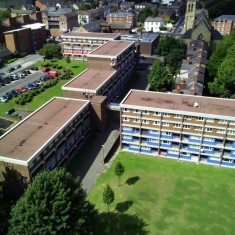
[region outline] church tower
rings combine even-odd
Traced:
[[[187,0],[187,4],[185,16],[185,21],[184,28],[183,32],[185,32],[193,27],[194,21],[195,21],[196,5],[196,0]]]

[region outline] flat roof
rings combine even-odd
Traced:
[[[58,132],[78,113],[87,105],[88,105],[89,101],[85,100],[72,99],[66,98],[59,98],[55,97],[48,102],[33,113],[27,118],[23,120],[19,123],[12,129],[3,135],[0,139],[0,160],[5,161],[14,162],[14,160],[21,162],[27,162],[50,141],[53,137]]]
[[[37,29],[42,27],[46,25],[45,24],[39,23],[35,23],[31,24],[24,25],[21,27],[26,28]]]
[[[114,39],[120,36],[120,34],[114,33],[92,33],[94,32],[88,33],[90,32],[86,33],[77,32],[71,31],[73,32],[69,32],[60,36],[63,38],[70,37],[75,38],[79,37],[84,38],[96,39],[97,38],[106,39],[110,39],[108,40]]]
[[[121,53],[131,46],[134,42],[118,40],[114,40],[116,41],[110,41],[104,44],[90,52],[91,53],[86,56],[90,57],[110,57],[116,57]]]
[[[121,107],[132,106],[136,108],[141,107],[147,110],[153,110],[160,109],[168,111],[174,113],[178,111],[179,114],[181,111],[193,114],[204,114],[208,116],[212,114],[212,115],[216,115],[225,117],[229,117],[235,120],[235,100],[231,99],[226,99],[209,97],[197,96],[186,95],[180,94],[166,93],[146,91],[134,90],[130,90],[130,91],[120,104]],[[194,107],[196,103],[199,107]]]
[[[88,92],[94,92],[98,89],[117,72],[115,71],[97,70],[89,69],[89,68],[83,72],[75,77],[73,80],[64,85],[62,89],[67,90],[81,91],[83,92],[87,91]]]

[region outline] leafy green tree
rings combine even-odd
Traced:
[[[67,63],[71,63],[71,61],[70,56],[66,56],[65,59]]]
[[[235,60],[234,56],[235,52],[235,43],[233,43],[233,46],[231,46],[228,53],[223,61],[219,67],[217,75],[213,82],[208,83],[210,93],[218,97],[225,98],[230,98],[235,92]]]
[[[207,1],[206,8],[208,9],[210,17],[213,18],[217,17],[221,15],[234,15],[235,13],[235,1],[233,0],[223,0],[225,1],[218,0],[214,0],[212,1]]]
[[[5,18],[10,18],[11,16],[11,12],[8,10],[0,10],[0,20],[7,19]]]
[[[171,90],[173,90],[172,89],[174,82],[173,75],[168,71],[166,67],[164,67],[162,63],[160,61],[156,60],[153,64],[152,68],[148,76],[148,82],[152,91],[156,91],[165,92]]]
[[[183,49],[173,48],[175,49],[172,49],[170,53],[165,56],[165,62],[168,67],[169,65],[169,68],[172,74],[176,74],[177,70],[180,68],[182,61],[185,56],[185,50]]]
[[[214,78],[215,77],[217,76],[218,70],[220,66],[227,54],[229,50],[229,49],[233,44],[235,40],[235,30],[233,30],[230,35],[226,35],[221,41],[216,44],[216,47],[211,56],[208,60],[207,63],[206,67],[209,73],[210,77]]]
[[[150,7],[146,7],[140,11],[138,15],[138,21],[142,23],[144,23],[146,19],[147,18],[152,15],[152,11]]]
[[[6,165],[4,170],[1,172],[2,178],[1,176],[0,187],[0,234],[5,235],[3,234],[7,234],[8,226],[8,221],[10,217],[10,214],[11,208],[14,204],[15,205],[19,198],[23,195],[25,190],[27,186],[27,184],[23,182],[22,175],[14,168],[7,165]]]
[[[61,50],[61,46],[57,44],[51,43],[49,44],[44,44],[44,46],[39,50],[39,54],[44,56],[46,60],[47,59],[51,59],[55,57],[60,57],[62,55]]]
[[[66,234],[70,235],[85,234],[93,234],[94,226],[94,220],[98,212],[95,210],[93,205],[86,201],[86,194],[82,187],[79,179],[74,177],[64,169],[60,169],[49,172],[43,172],[38,174],[34,179],[30,187],[28,187],[23,197],[22,196],[13,208],[11,212],[10,226],[8,235],[31,234],[29,235],[44,234]]]
[[[103,195],[103,201],[106,205],[107,203],[108,211],[109,213],[109,208],[110,204],[114,201],[115,197],[114,193],[110,186],[108,184],[104,190]]]
[[[123,164],[122,166],[121,162],[117,162],[115,166],[115,173],[118,178],[119,178],[119,187],[120,185],[120,179],[123,174],[125,170]]]

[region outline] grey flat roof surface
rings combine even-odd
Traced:
[[[30,158],[45,144],[69,121],[72,117],[82,109],[82,107],[89,103],[89,101],[61,98],[55,98],[52,100],[43,107],[35,112],[28,118],[19,123],[19,125],[12,129],[7,134],[0,138],[0,156],[19,160],[26,161]]]
[[[96,70],[91,69],[87,69],[86,71],[82,73],[77,76],[70,82],[63,87],[72,88],[74,88],[88,90],[93,90],[95,91],[97,89],[107,80],[114,74],[117,72],[115,71]]]
[[[72,37],[77,38],[75,37],[90,38],[105,38],[114,39],[120,35],[121,34],[113,33],[91,33],[93,32],[89,33],[84,33],[76,32],[72,31],[62,35],[61,37],[64,38],[68,37]]]
[[[127,105],[131,105],[149,108],[157,108],[171,110],[200,113],[235,117],[235,100],[229,99],[223,99],[210,97],[194,96],[178,94],[168,93],[154,92],[135,90],[131,90],[129,94],[122,102],[122,104]],[[199,108],[194,107],[195,102],[199,103]]]
[[[110,41],[106,43],[100,47],[97,47],[99,48],[93,50],[88,56],[89,57],[91,55],[112,56],[117,56],[123,51],[129,47],[129,46],[133,44],[133,42],[128,41],[124,41],[116,40],[114,41]]]

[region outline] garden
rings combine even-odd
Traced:
[[[203,165],[199,165],[167,159],[155,158],[143,155],[121,152],[117,157],[108,171],[100,176],[97,183],[88,197],[88,200],[93,203],[100,213],[97,223],[97,234],[126,234],[130,235],[143,234],[163,234],[161,235],[204,234],[233,234],[235,229],[235,215],[234,211],[235,205],[235,189],[234,187],[235,175],[233,170]],[[109,207],[109,213],[107,206],[104,202],[104,192],[108,184],[113,191],[114,195],[114,200]],[[120,161],[125,169],[120,179],[120,187],[118,178],[115,172],[115,167]]]

